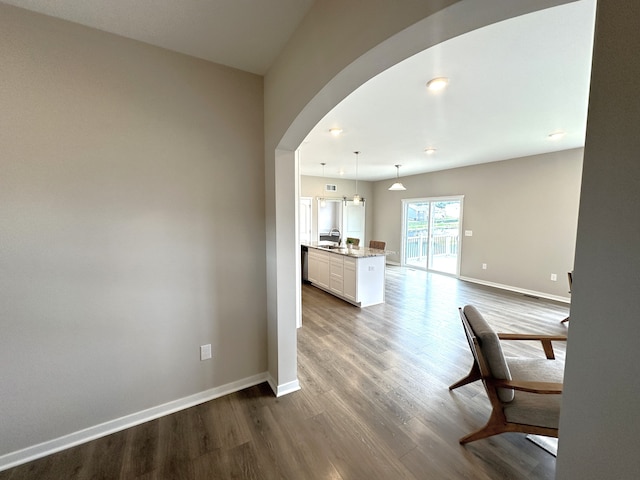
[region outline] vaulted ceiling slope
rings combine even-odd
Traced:
[[[265,74],[314,1],[312,0],[116,0],[1,0],[5,3],[98,29],[150,44],[261,75]]]

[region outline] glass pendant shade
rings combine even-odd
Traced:
[[[393,191],[402,191],[406,190],[406,189],[403,184],[399,181],[399,167],[402,165],[395,165],[397,170],[397,181],[391,185],[388,189],[388,190]]]
[[[402,191],[406,190],[406,187],[400,182],[396,182],[389,187],[388,190],[393,191]]]

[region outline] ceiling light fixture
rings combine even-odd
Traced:
[[[435,153],[437,149],[433,147],[427,147],[424,151],[427,155],[431,155]]]
[[[329,133],[330,132],[332,136],[336,137],[340,135],[343,131],[343,129],[339,128],[333,128],[329,129]]]
[[[445,88],[449,83],[449,79],[445,77],[438,77],[431,79],[426,85],[429,90],[434,91],[439,91]]]
[[[549,140],[553,140],[554,141],[559,140],[565,136],[566,134],[566,132],[562,131],[555,131],[557,132],[552,132],[552,133],[548,135]]]
[[[402,191],[406,190],[406,189],[403,184],[399,181],[399,167],[402,165],[395,165],[395,166],[397,170],[397,181],[391,185],[388,189],[388,190],[393,191]]]
[[[321,205],[319,206],[324,208],[326,205],[326,200],[323,195],[323,190],[325,189],[321,189],[321,193],[319,199],[319,204]],[[326,163],[323,162],[321,163],[322,167],[322,181],[324,182],[325,171],[324,166],[325,168]]]
[[[356,192],[353,197],[353,204],[356,205],[360,205],[362,201],[362,197],[358,194],[358,157],[360,152],[359,151],[355,151],[356,159],[356,176],[355,183],[356,181],[355,188]]]

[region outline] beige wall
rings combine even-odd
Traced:
[[[264,231],[263,86],[260,77],[0,4],[0,366],[0,455],[207,390],[267,372]],[[199,345],[212,343],[214,360],[199,362]]]
[[[472,237],[461,237],[461,276],[483,282],[520,290],[541,293],[551,297],[568,297],[568,285],[565,272],[572,270],[576,235],[583,149],[576,149],[401,178],[407,191],[395,192],[386,190],[391,181],[376,182],[374,189],[375,208],[373,221],[374,237],[386,240],[388,249],[401,252],[402,199],[459,195],[464,195],[463,230],[473,231]],[[551,272],[557,274],[558,281],[550,281]],[[394,255],[391,260],[399,261],[399,255]],[[482,269],[483,262],[487,264],[487,270]]]

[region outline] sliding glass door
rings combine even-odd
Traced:
[[[403,265],[455,275],[459,274],[459,244],[462,214],[462,197],[439,197],[407,200],[403,200],[403,242],[402,261]]]

